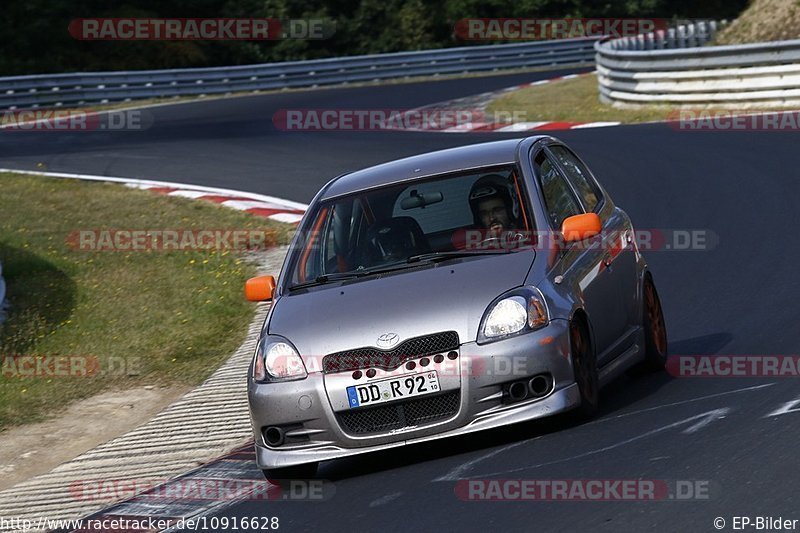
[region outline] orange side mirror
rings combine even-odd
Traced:
[[[598,234],[601,232],[602,224],[599,216],[595,213],[585,213],[587,214],[575,215],[567,218],[563,221],[561,231],[566,242],[572,242],[579,241]]]
[[[265,275],[248,279],[245,286],[245,295],[248,301],[269,301],[273,299],[273,296],[276,285],[275,278],[271,275]]]

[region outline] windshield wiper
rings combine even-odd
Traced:
[[[389,272],[397,270],[412,268],[419,265],[410,265],[408,261],[404,261],[399,263],[394,263],[363,269],[341,273],[337,273],[323,274],[312,280],[293,285],[287,289],[291,290],[326,284],[332,282],[359,278],[365,276]]]
[[[329,282],[356,278],[360,276],[357,272],[348,272],[346,273],[334,273],[321,275],[311,280],[293,285],[287,288],[288,290],[292,290],[325,284]]]
[[[486,250],[466,250],[444,251],[427,253],[410,256],[407,260],[408,263],[421,262],[427,262],[455,258],[484,255],[495,255],[511,253],[514,250],[508,249],[488,249]]]

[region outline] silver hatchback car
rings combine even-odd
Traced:
[[[575,153],[555,137],[539,136],[455,148],[406,158],[337,177],[318,192],[298,228],[277,283],[271,275],[250,279],[245,289],[248,299],[273,301],[249,371],[248,388],[257,463],[269,478],[309,477],[315,473],[318,462],[497,427],[576,409],[584,417],[597,410],[599,388],[632,366],[663,369],[667,355],[666,330],[661,306],[648,266],[639,251],[631,222]]]

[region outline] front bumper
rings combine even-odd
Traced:
[[[304,380],[280,383],[259,384],[251,381],[248,387],[251,417],[254,431],[257,465],[264,470],[332,459],[459,435],[543,417],[566,411],[580,404],[580,396],[574,380],[569,352],[568,321],[554,320],[541,330],[480,346],[473,342],[460,344],[458,370],[439,379],[445,389],[461,391],[457,412],[445,419],[385,432],[356,435],[342,428],[336,413],[343,409],[339,401],[340,391],[335,389],[342,377],[313,372]],[[509,403],[504,398],[504,385],[544,373],[552,375],[555,388],[547,396]],[[288,427],[286,443],[276,449],[267,445],[262,432],[264,428],[277,425]]]

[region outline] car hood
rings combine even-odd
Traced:
[[[523,284],[535,256],[535,251],[522,251],[506,254],[447,261],[416,269],[385,274],[380,277],[330,284],[284,295],[277,300],[268,327],[269,333],[283,336],[292,342],[306,360],[353,348],[376,346],[378,337],[386,333],[397,333],[400,342],[409,338],[445,331],[456,331],[462,343],[476,340],[479,323],[488,305],[501,294]]]

